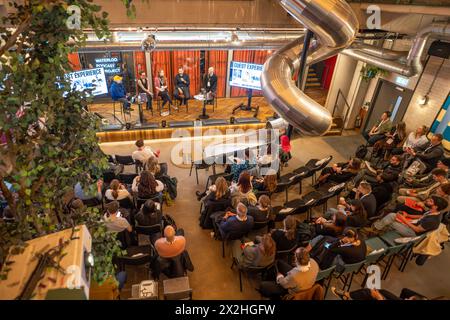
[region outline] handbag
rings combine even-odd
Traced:
[[[411,165],[407,168],[406,173],[406,175],[411,176],[415,176],[416,174],[420,174],[424,172],[426,170],[426,166],[421,160],[417,159],[418,160],[414,160]]]

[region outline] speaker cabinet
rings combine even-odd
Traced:
[[[434,41],[431,45],[428,51],[429,56],[434,56],[446,59],[449,59],[450,55],[450,43],[438,40],[439,41]]]

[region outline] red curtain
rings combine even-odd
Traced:
[[[151,82],[158,74],[159,70],[164,70],[164,73],[167,79],[168,85],[168,90],[171,95],[173,91],[172,73],[171,60],[171,51],[153,51],[152,54],[152,77]],[[154,89],[156,95],[157,94],[156,89]]]
[[[146,72],[146,68],[145,53],[141,51],[135,51],[134,54],[135,70],[135,74],[136,80],[139,79],[139,73],[142,71]],[[137,80],[136,82],[136,93],[137,91]],[[150,79],[149,79],[150,81],[152,80]]]
[[[191,97],[199,93],[201,84],[200,73],[200,51],[172,51],[172,71],[170,75],[174,84],[175,80],[175,77],[178,73],[178,69],[181,67],[188,76],[189,74],[190,82],[190,91]]]
[[[270,51],[266,50],[237,50],[233,52],[233,61],[244,62],[259,64],[263,64],[271,53]],[[247,89],[234,87],[231,90],[231,97],[238,97],[247,95]],[[258,90],[254,90],[252,94],[256,96],[262,94],[262,92]]]
[[[79,71],[82,69],[78,53],[69,53],[68,56],[69,63],[74,71]]]
[[[205,58],[205,72],[207,73],[209,67],[214,67],[215,73],[218,79],[217,88],[217,97],[225,97],[226,89],[226,84],[228,60],[228,51],[224,50],[212,50],[210,51],[206,51]]]

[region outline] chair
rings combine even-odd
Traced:
[[[316,278],[316,283],[322,281],[324,281],[323,282],[325,289],[324,298],[326,297],[332,278],[333,273],[336,267],[335,265],[332,266],[324,270],[320,270]]]
[[[350,291],[351,285],[353,281],[354,275],[359,273],[361,269],[365,264],[367,260],[363,260],[363,261],[357,263],[351,264],[345,264],[343,267],[342,271],[334,273],[336,278],[337,279],[343,282],[343,286],[342,290],[346,291]]]
[[[175,104],[178,109],[178,113],[181,107],[181,101],[179,99],[175,99]],[[188,107],[189,101],[191,99],[186,99],[186,105],[185,103],[186,109],[187,114],[189,111]]]
[[[384,257],[385,258],[387,258],[383,272],[381,277],[381,281],[387,279],[389,273],[396,256],[402,252],[406,249],[407,244],[401,244],[389,247],[388,248]]]
[[[144,246],[131,246],[126,249],[127,253],[126,255],[113,258],[118,266],[118,271],[125,271],[125,266],[129,266],[150,265],[153,257],[156,255],[156,251],[152,244]]]
[[[158,239],[162,236],[162,232],[163,228],[161,224],[157,224],[150,226],[141,226],[137,224],[136,223],[135,230],[138,236],[140,234],[142,235],[149,236],[150,239],[152,244]]]
[[[131,165],[135,166],[135,162],[133,158],[131,156],[127,156],[115,155],[115,159],[118,164],[121,164],[125,166],[129,166]]]
[[[122,183],[127,185],[131,185],[132,184],[134,179],[139,175],[135,173],[122,173],[118,175],[118,180]]]
[[[366,245],[366,247],[372,249],[373,251],[369,253],[366,257],[366,264],[365,262],[366,267],[375,264],[377,264],[384,259],[385,256],[388,248],[381,239],[377,237],[373,237],[366,240],[365,239]],[[361,287],[364,287],[368,278],[368,274],[365,271],[365,275],[361,285]]]
[[[207,100],[205,103],[205,105],[212,105],[213,107],[213,113],[215,110],[216,107],[217,109],[217,97],[215,93],[213,95],[213,99],[211,100]]]
[[[242,273],[246,273],[263,274],[273,267],[275,265],[275,261],[270,264],[270,265],[263,267],[246,267],[240,264],[236,258],[233,258],[233,263],[232,261],[231,270],[235,266],[239,267],[238,268],[239,274],[239,278],[240,292],[244,291],[243,290],[242,279]]]
[[[239,240],[246,236],[248,234],[236,233],[230,232],[232,233],[229,233],[224,237],[221,236],[222,244],[222,257],[225,258],[225,247],[226,243],[229,243],[230,241]],[[220,233],[220,230],[217,226],[217,232],[215,233]],[[215,224],[216,226],[218,225],[216,224]]]
[[[276,188],[273,192],[273,194],[278,193],[285,192],[285,202],[286,204],[289,200],[288,199],[288,189],[290,185],[290,181],[284,182],[281,181],[277,183],[277,187]]]
[[[208,176],[208,177],[205,189],[205,193],[207,191],[209,186],[212,185],[214,185],[217,178],[222,177],[226,180],[226,181],[231,182],[234,174],[222,172],[224,173],[221,173],[215,174]]]
[[[130,300],[158,300],[158,282],[154,282],[154,294],[151,295],[147,297],[140,297],[139,292],[140,288],[140,284],[133,284],[132,286],[131,293],[131,297],[127,299]]]
[[[330,163],[333,158],[334,157],[330,155],[324,162],[318,165],[315,164],[319,161],[321,160],[317,159],[312,159],[308,161],[305,165],[294,170],[293,172],[297,174],[304,173],[303,179],[304,178],[311,177],[312,179],[312,184],[314,184],[316,179],[316,174],[317,172],[322,170]]]
[[[143,163],[139,160],[135,160],[135,164],[136,168],[135,169],[137,174],[138,174],[142,171],[143,171],[145,166],[144,163]]]
[[[192,300],[192,288],[190,288],[189,279],[186,275],[185,277],[181,277],[169,279],[163,281],[163,294],[165,300]]]
[[[299,194],[303,193],[302,192],[302,182],[306,174],[306,172],[300,173],[291,172],[282,176],[279,178],[279,182],[285,183],[289,183],[288,188],[298,183],[299,185]]]
[[[262,229],[267,228],[269,221],[270,220],[265,220],[267,221],[255,221],[253,226],[252,231],[258,230],[259,232]]]
[[[102,202],[101,201],[94,197],[95,198],[91,198],[82,200],[83,204],[88,207],[96,207],[102,204]]]
[[[295,251],[298,247],[299,246],[295,245],[291,248],[286,250],[281,250],[276,252],[276,259],[285,261],[290,264],[292,261],[292,257]]]
[[[206,170],[210,167],[212,166],[213,171],[213,175],[216,175],[215,166],[215,164],[214,163],[210,164],[206,163],[202,158],[202,162],[200,163],[196,163],[193,161],[191,165],[189,176],[191,176],[193,168],[195,168],[195,172],[196,176],[197,186],[199,183],[198,174],[198,170]]]
[[[135,196],[136,209],[139,210],[142,206],[147,200],[154,200],[152,201],[157,202],[160,204],[160,208],[159,209],[162,214],[163,212],[163,201],[162,196],[159,192],[151,197],[147,198],[140,198],[137,196]]]

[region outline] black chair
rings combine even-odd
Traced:
[[[115,155],[115,157],[116,163],[121,164],[125,165],[123,166],[131,165],[135,166],[135,162],[134,160],[131,156],[127,156]]]
[[[272,194],[281,193],[281,192],[285,192],[285,202],[286,204],[289,200],[288,199],[288,190],[290,185],[290,181],[279,181],[276,188],[273,192]]]
[[[215,164],[214,163],[210,164],[206,163],[203,159],[201,163],[196,163],[193,161],[191,165],[189,176],[193,175],[192,174],[192,171],[195,167],[195,171],[197,184],[199,184],[198,174],[198,170],[206,170],[210,168],[208,167],[212,167],[213,173],[213,175],[216,175],[215,166]]]
[[[230,242],[235,240],[239,240],[245,237],[248,233],[242,234],[244,233],[236,233],[232,232],[227,234],[223,238],[221,235],[222,245],[222,257],[225,258],[225,246]],[[220,232],[219,229],[217,232],[221,233]]]
[[[291,264],[292,260],[292,256],[293,256],[295,251],[298,247],[298,245],[294,245],[292,248],[285,250],[281,250],[276,252],[276,259],[285,261],[290,264]]]
[[[255,221],[252,229],[253,231],[258,230],[258,231],[262,229],[267,228],[269,221],[270,220],[267,220],[263,221]]]
[[[139,160],[135,160],[135,167],[136,167],[135,169],[137,174],[138,174],[142,171],[144,170],[145,166],[146,165]]]
[[[213,99],[209,100],[208,99],[205,103],[205,105],[212,105],[213,107],[213,113],[215,110],[216,107],[217,109],[217,97],[215,93],[213,96]]]
[[[233,261],[231,267],[232,270],[234,266],[238,266],[239,278],[240,292],[244,291],[243,290],[242,279],[242,273],[246,273],[261,274],[264,278],[264,274],[269,270],[274,267],[275,263],[275,261],[270,264],[270,265],[263,267],[253,267],[247,266],[247,267],[240,264],[236,258],[233,258]]]
[[[156,256],[156,251],[152,244],[144,246],[131,246],[126,249],[126,255],[114,258],[114,262],[118,267],[118,271],[125,271],[125,266],[133,266],[146,265],[150,266],[154,257]]]
[[[285,219],[287,215],[295,215],[304,213],[309,211],[315,204],[315,200],[313,199],[306,201],[304,199],[298,198],[296,199],[291,200],[283,205],[285,206],[283,207],[279,206],[273,208],[273,212],[275,215],[275,221],[281,221]]]
[[[96,207],[102,205],[102,204],[101,200],[98,199],[94,197],[95,198],[91,198],[82,200],[83,204],[88,207]]]
[[[163,227],[162,229],[162,224],[157,224],[150,226],[141,226],[137,224],[136,223],[135,230],[137,235],[141,234],[142,235],[149,236],[151,243],[154,244],[157,239],[161,238]]]
[[[305,177],[307,174],[306,172],[300,173],[291,172],[282,176],[279,178],[279,182],[286,183],[288,184],[288,188],[298,183],[299,187],[299,194],[303,193],[302,192],[302,182]]]
[[[234,174],[222,172],[224,173],[222,173],[214,174],[209,176],[206,183],[205,192],[207,191],[209,186],[215,184],[215,182],[219,177],[223,177],[226,181],[231,182]]]
[[[324,162],[318,165],[315,164],[321,159],[312,159],[307,162],[304,166],[298,168],[293,171],[294,173],[299,174],[303,173],[303,179],[309,177],[313,178],[312,179],[312,184],[314,184],[316,179],[316,174],[317,172],[322,170],[330,163],[333,158],[334,157],[330,155]]]
[[[148,200],[153,200],[154,202],[158,202],[160,205],[160,212],[163,213],[163,201],[162,196],[159,192],[151,197],[147,198],[140,198],[136,196],[135,198],[136,208],[137,210],[141,210],[140,209],[144,203]]]
[[[132,185],[133,181],[138,175],[139,174],[133,173],[122,173],[117,176],[119,177],[117,177],[120,182],[127,185]]]

